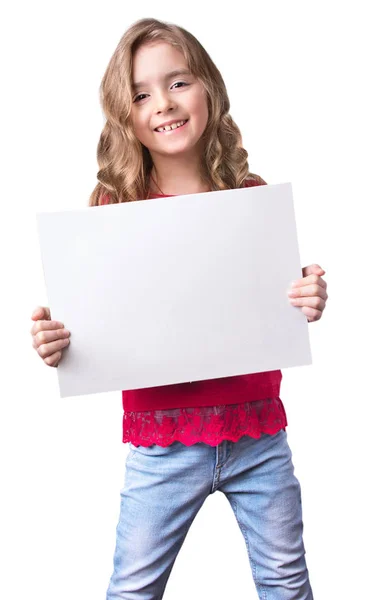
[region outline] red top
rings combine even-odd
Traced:
[[[145,411],[155,409],[161,409],[202,406],[210,406],[216,404],[234,404],[245,401],[253,401],[280,396],[280,387],[282,375],[280,370],[200,381],[132,390],[123,391],[123,409],[129,411]]]
[[[238,441],[244,434],[254,438],[259,438],[262,433],[273,435],[286,427],[287,421],[284,407],[279,396],[256,401],[249,401],[236,404],[221,404],[213,406],[159,410],[124,412],[123,421],[123,442],[130,442],[135,445],[149,446],[155,444],[165,447],[177,441],[189,446],[198,442],[202,442],[215,447],[224,440]]]
[[[244,434],[259,438],[261,433],[275,433],[287,425],[285,410],[279,397],[282,375],[280,370],[271,371],[217,379],[123,391],[122,393],[124,413],[123,422],[123,442],[131,442],[135,445],[147,446],[155,443],[161,446],[166,446],[177,440],[187,445],[201,441],[215,446],[225,438],[235,442]],[[260,177],[251,175],[245,181],[245,187],[249,187],[266,184]],[[101,204],[108,204],[108,196],[101,198]],[[167,197],[156,194],[152,197]]]

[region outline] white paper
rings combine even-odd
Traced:
[[[53,319],[62,321],[71,332],[70,342],[57,369],[61,397],[110,391],[134,389],[253,373],[311,364],[311,358],[307,320],[300,308],[290,305],[287,294],[291,281],[302,277],[296,230],[291,183],[155,199],[37,215],[41,252],[49,304]]]

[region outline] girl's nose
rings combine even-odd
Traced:
[[[157,114],[159,114],[168,110],[175,108],[175,102],[170,98],[168,94],[160,94],[157,99],[156,97],[156,102],[155,109]]]

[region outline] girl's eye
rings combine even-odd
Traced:
[[[146,94],[140,94],[136,96],[133,101],[134,103],[140,101],[138,100],[144,99],[142,98],[148,95]]]
[[[175,83],[175,85],[174,83],[172,87],[179,85],[180,88],[180,84],[184,86],[189,85],[184,82],[180,81],[178,82]]]
[[[138,95],[133,99],[133,103],[139,102],[139,101],[144,99],[149,94],[142,93]],[[182,86],[186,86],[190,85],[186,83],[181,81],[179,81],[170,86],[173,88],[176,86],[180,87]]]

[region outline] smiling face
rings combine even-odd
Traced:
[[[149,149],[153,160],[154,154],[165,155],[176,155],[195,152],[199,155],[200,149],[199,142],[208,122],[208,109],[206,92],[201,82],[190,73],[186,60],[181,52],[166,42],[156,42],[143,45],[134,53],[132,78],[133,88],[133,99],[131,117],[135,133],[140,142]]]

